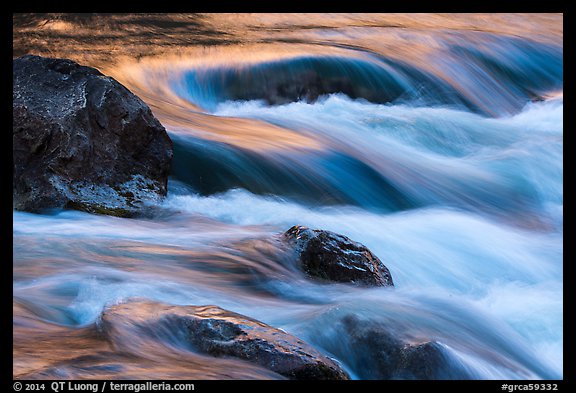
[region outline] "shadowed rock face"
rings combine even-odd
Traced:
[[[35,212],[47,208],[72,208],[97,213],[127,216],[135,213],[143,202],[155,200],[166,194],[167,181],[172,155],[172,143],[164,128],[153,115],[147,105],[118,82],[93,68],[82,66],[70,60],[27,55],[13,61],[13,148],[14,160],[13,183],[13,205],[15,209]]]
[[[354,316],[347,316],[341,320],[341,335],[342,339],[354,353],[347,354],[349,359],[355,359],[355,369],[360,371],[360,378],[371,379],[407,379],[430,380],[457,379],[472,379],[471,375],[462,364],[451,356],[443,346],[434,341],[426,341],[418,343],[408,343],[399,338],[391,332],[388,327],[375,321],[364,321]]]
[[[401,95],[404,90],[398,81],[377,68],[366,62],[335,58],[303,58],[279,62],[274,62],[257,67],[257,73],[249,70],[237,70],[232,74],[224,74],[220,77],[226,80],[225,93],[222,98],[236,100],[263,100],[270,105],[281,105],[302,100],[309,103],[316,102],[320,96],[335,93],[342,93],[352,98],[362,98],[371,102],[382,103],[389,102]]]
[[[242,359],[268,369],[291,379],[345,380],[350,378],[338,364],[299,339],[280,330],[253,319],[213,306],[171,306],[145,301],[134,301],[112,307],[105,311],[102,317],[102,329],[109,339],[121,346],[123,337],[130,337],[146,335],[163,338],[171,342],[178,341],[179,345],[188,345],[191,350],[217,357],[232,357]]]
[[[369,286],[394,286],[392,278],[388,269],[370,250],[363,245],[353,241],[347,237],[329,231],[315,230],[300,226],[294,226],[283,234],[283,238],[296,250],[302,265],[303,270],[310,276],[327,280],[339,282],[346,282]]]

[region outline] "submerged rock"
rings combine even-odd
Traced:
[[[393,334],[385,324],[374,321],[360,319],[354,316],[347,316],[340,321],[342,325],[339,334],[344,347],[352,349],[347,353],[347,359],[351,359],[354,367],[363,379],[380,379],[384,380],[397,379],[438,380],[449,379],[471,379],[472,377],[464,365],[452,356],[448,352],[442,345],[435,341],[407,342]]]
[[[268,369],[291,379],[345,380],[350,378],[339,365],[299,339],[280,330],[248,317],[225,310],[215,306],[172,306],[146,301],[135,301],[111,307],[102,314],[101,328],[112,341],[124,336],[130,337],[148,335],[167,337],[168,341],[178,340],[190,346],[192,350],[217,357],[230,357],[242,359]]]
[[[35,212],[48,208],[71,208],[95,213],[124,216],[134,214],[145,201],[155,201],[167,194],[167,182],[172,156],[172,143],[165,130],[144,102],[115,80],[102,74],[94,68],[82,66],[70,60],[27,55],[13,60],[13,203],[15,209]]]
[[[314,103],[322,96],[337,93],[344,94],[353,99],[361,98],[374,103],[388,103],[406,93],[405,83],[397,74],[391,73],[385,68],[370,61],[349,57],[327,56],[299,56],[294,58],[286,58],[242,68],[208,70],[201,78],[202,82],[217,86],[216,90],[220,101],[235,100],[262,100],[270,105],[282,105],[299,101]],[[405,70],[407,65],[394,64],[394,69]],[[420,73],[420,80],[427,77]],[[394,62],[390,59],[386,59],[389,64]],[[416,70],[410,70],[413,76]]]
[[[283,234],[283,238],[296,250],[303,269],[310,276],[332,281],[354,283],[369,286],[393,286],[392,277],[387,267],[365,246],[352,240],[345,236],[323,230],[315,230],[300,226],[293,226]]]

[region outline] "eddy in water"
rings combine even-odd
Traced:
[[[559,14],[203,14],[14,14],[13,377],[20,379],[492,379],[563,379],[563,16]]]

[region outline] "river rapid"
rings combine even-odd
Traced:
[[[98,335],[98,323],[104,309],[132,298],[144,298],[168,305],[215,305],[250,317],[293,334],[340,363],[353,379],[370,378],[363,353],[346,345],[346,333],[338,322],[347,315],[383,323],[406,340],[431,339],[443,346],[453,363],[476,379],[561,379],[563,375],[563,72],[562,15],[310,14],[174,14],[147,16],[22,16],[14,26],[15,50],[68,58],[99,68],[142,98],[167,130],[175,146],[167,198],[135,218],[118,218],[62,209],[41,214],[13,211],[13,376],[21,378],[238,379],[282,379],[280,375],[242,360],[210,357],[185,348],[178,337],[160,334],[145,339],[129,335],[115,338],[116,348]],[[295,224],[337,232],[365,245],[388,266],[396,287],[369,288],[313,280],[279,256],[278,235]]]

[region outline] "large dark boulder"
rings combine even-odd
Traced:
[[[446,348],[437,342],[428,340],[410,341],[402,338],[384,323],[371,320],[364,320],[351,315],[343,318],[336,328],[340,341],[337,347],[333,348],[334,353],[338,354],[344,348],[348,348],[345,355],[348,362],[362,379],[376,379],[380,380],[401,379],[435,380],[456,379],[471,379],[472,375],[462,363],[448,352]]]
[[[303,270],[310,276],[331,281],[353,283],[368,286],[393,286],[392,277],[387,267],[365,246],[342,235],[330,231],[311,229],[301,226],[293,226],[283,234],[283,238],[296,252],[301,263]]]
[[[135,337],[146,335],[160,336],[173,341],[175,336],[182,343],[189,345],[191,350],[217,357],[229,357],[242,359],[268,369],[291,379],[340,380],[350,379],[347,373],[335,362],[292,335],[256,320],[213,306],[171,306],[143,300],[136,300],[109,308],[102,314],[101,325],[102,330],[111,341],[122,344],[122,337],[128,337],[130,342]]]
[[[90,67],[82,66],[70,60],[27,55],[13,60],[13,205],[15,209],[35,212],[48,208],[73,208],[91,212],[126,216],[135,213],[144,202],[157,200],[167,194],[167,182],[172,156],[172,143],[165,130],[144,102],[115,80]]]

